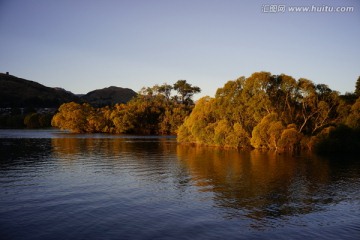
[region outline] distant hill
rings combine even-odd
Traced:
[[[0,73],[0,108],[9,108],[7,107],[16,108],[28,107],[43,108],[57,108],[63,103],[74,101],[77,102],[87,102],[96,107],[101,107],[107,105],[113,105],[117,103],[126,103],[133,97],[137,95],[132,89],[111,86],[107,88],[92,91],[84,95],[80,94],[76,95],[62,88],[53,88],[45,86],[36,82],[16,77],[8,74]]]
[[[63,103],[73,101],[79,101],[78,97],[72,93],[60,88],[55,88],[47,87],[36,82],[16,77],[11,75],[0,73],[0,107],[4,108],[9,107],[35,107],[52,108],[60,106]]]
[[[92,91],[81,97],[83,101],[87,102],[96,107],[101,107],[109,105],[113,105],[117,103],[126,103],[130,100],[135,96],[138,94],[131,89],[112,86],[110,87]]]

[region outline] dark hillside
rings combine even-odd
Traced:
[[[113,105],[119,103],[126,103],[135,96],[138,94],[131,89],[111,86],[107,88],[95,90],[90,92],[85,95],[76,95],[62,88],[53,88],[45,86],[36,82],[16,77],[8,74],[0,73],[0,108],[58,108],[61,104],[69,102],[85,102],[89,103],[95,107],[101,107],[109,105]]]
[[[47,87],[36,82],[16,77],[11,75],[0,73],[0,108],[9,108],[7,107],[15,108],[28,107],[55,108],[59,107],[62,103],[74,101],[79,101],[78,97],[72,93],[60,88],[55,88]]]

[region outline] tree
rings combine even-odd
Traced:
[[[281,121],[278,120],[278,117],[276,113],[271,113],[263,118],[259,124],[253,129],[251,141],[252,146],[256,148],[266,148],[277,149],[278,147],[278,141],[280,138],[284,127]]]
[[[279,117],[287,124],[294,122],[294,119],[297,105],[296,104],[297,83],[295,79],[290,76],[284,75],[286,74],[282,74],[277,76],[272,76],[268,87],[266,92],[269,96],[272,106],[272,110],[278,113]]]
[[[24,124],[26,127],[31,129],[40,128],[40,124],[39,121],[40,115],[37,113],[31,113],[27,115],[24,119]]]
[[[354,129],[349,127],[345,125],[340,125],[329,132],[322,140],[318,141],[315,145],[315,151],[320,154],[324,155],[328,155],[330,156],[336,154],[341,154],[342,157],[346,154],[350,154],[355,156],[359,156],[360,152],[360,133],[359,129]]]
[[[300,114],[302,119],[301,124],[299,130],[299,132],[311,132],[311,128],[306,126],[310,125],[308,124],[310,120],[316,113],[316,90],[315,85],[312,81],[305,79],[302,78],[298,80],[298,93],[297,100],[301,105],[301,112]]]
[[[192,99],[191,99],[194,94],[202,92],[201,91],[201,89],[199,87],[195,86],[193,86],[190,84],[185,80],[179,80],[173,85],[174,91],[175,89],[178,93],[180,97],[180,101],[184,104],[192,104]]]
[[[297,121],[299,125],[299,132],[306,134],[313,134],[318,131],[330,124],[334,123],[338,119],[338,114],[337,107],[340,103],[339,95],[337,91],[332,91],[328,86],[324,84],[320,84],[316,85],[311,81],[306,79],[298,79],[298,90],[297,101],[301,107],[301,111],[297,118]]]
[[[300,142],[302,138],[302,134],[300,133],[296,130],[296,126],[294,124],[290,124],[287,128],[288,129],[283,130],[281,134],[281,137],[278,143],[279,148],[282,150],[292,151],[300,149]]]
[[[169,100],[171,95],[171,92],[173,88],[172,86],[167,84],[168,83],[164,83],[164,84],[157,87],[158,88],[158,92],[163,95],[164,95],[167,100]]]
[[[340,98],[338,92],[331,90],[326,84],[315,84],[311,81],[303,78],[296,80],[290,76],[284,75],[272,75],[268,72],[257,72],[247,78],[241,77],[233,81],[228,81],[223,87],[218,89],[214,98],[205,98],[198,101],[190,115],[179,129],[178,141],[220,146],[243,147],[251,145],[256,148],[260,148],[284,150],[297,150],[301,148],[310,146],[311,137],[315,136],[325,128],[336,125],[347,120],[349,125],[357,126],[358,113],[356,105],[351,109],[351,104]],[[348,119],[350,108],[352,115]]]
[[[167,105],[165,112],[160,117],[158,127],[159,125],[159,133],[162,134],[177,134],[179,126],[183,123],[185,118],[191,113],[192,107],[187,106],[183,104],[172,103],[174,104],[169,107]]]
[[[185,120],[183,124],[179,127],[178,134],[178,141],[185,143],[213,144],[214,144],[214,124],[216,120],[212,106],[214,106],[214,99],[209,97],[200,98],[189,116]]]
[[[357,97],[360,97],[360,76],[359,76],[356,82],[355,91],[356,92],[354,92]]]
[[[359,97],[356,102],[352,105],[350,112],[346,119],[346,125],[352,128],[356,129],[360,129],[360,97]]]
[[[39,124],[41,128],[44,128],[51,127],[51,120],[53,116],[52,114],[40,114],[39,119]]]
[[[61,105],[58,111],[59,111],[53,118],[51,123],[53,127],[57,127],[61,129],[68,130],[73,131],[71,132],[81,133],[89,131],[88,119],[93,113],[94,109],[88,104],[80,104],[73,102],[69,102],[71,103],[66,103]]]
[[[96,132],[113,133],[157,134],[176,134],[179,127],[192,110],[194,105],[190,104],[190,98],[199,88],[193,87],[189,84],[185,84],[185,87],[192,89],[193,93],[188,92],[185,96],[186,105],[171,98],[172,85],[165,84],[161,85],[156,85],[152,87],[143,87],[137,96],[125,104],[117,104],[111,107],[107,106],[100,108],[94,108],[87,104],[78,104],[73,102],[61,105],[57,113],[52,120],[52,126],[76,132],[87,132],[92,133]]]

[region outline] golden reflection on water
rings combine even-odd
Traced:
[[[275,152],[262,152],[256,151],[240,152],[236,150],[223,150],[211,148],[199,147],[193,147],[177,145],[177,154],[182,164],[188,168],[193,180],[200,190],[200,191],[213,192],[215,204],[219,207],[239,210],[236,212],[230,210],[229,217],[233,217],[237,214],[244,215],[251,218],[260,220],[269,217],[287,216],[315,211],[320,206],[316,202],[316,197],[317,191],[321,191],[321,186],[330,181],[330,171],[327,162],[317,158],[295,157],[284,154],[280,155]]]
[[[170,144],[167,139],[158,139],[154,140],[146,139],[135,139],[135,140],[124,138],[51,138],[53,152],[61,156],[74,157],[74,159],[81,154],[111,156],[121,155],[129,153],[135,156],[135,158],[143,156],[145,152],[147,153],[151,152],[163,154],[172,152],[174,155],[175,148],[174,144]]]
[[[121,171],[125,169],[129,169],[129,171],[142,171],[144,176],[151,176],[151,181],[161,177],[155,174],[163,169],[169,169],[169,158],[176,159],[176,144],[166,139],[140,139],[118,138],[54,138],[51,140],[52,148],[52,154],[60,161],[62,165],[70,166],[76,164],[82,164],[78,162],[85,161],[85,165],[90,165],[94,168],[101,168],[97,171],[103,171],[111,169],[113,171]]]
[[[119,138],[52,138],[52,152],[66,165],[76,161],[80,158],[85,159],[98,159],[107,163],[101,167],[107,166],[113,169],[123,169],[125,164],[133,169],[137,169],[147,181],[161,181],[160,174],[171,175],[174,179],[172,187],[179,190],[189,187],[195,186],[199,193],[210,193],[215,206],[222,209],[227,213],[225,217],[244,217],[259,221],[308,213],[320,210],[325,205],[336,201],[330,194],[324,191],[331,180],[331,171],[327,161],[311,156],[294,157],[288,154],[279,154],[275,152],[245,151],[227,150],[205,147],[198,147],[179,145],[167,139],[145,140],[140,139],[135,140]]]

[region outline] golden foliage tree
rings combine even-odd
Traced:
[[[52,126],[57,127],[64,130],[71,130],[72,132],[81,133],[88,131],[88,118],[92,113],[94,109],[88,104],[80,104],[72,102],[68,103],[62,104],[58,110],[58,113],[53,117],[52,122]]]
[[[257,72],[247,78],[241,77],[233,81],[228,81],[223,87],[218,89],[214,98],[206,98],[198,101],[193,111],[180,128],[178,134],[178,141],[220,146],[225,147],[251,147],[284,150],[297,150],[302,146],[306,146],[311,137],[320,133],[323,129],[340,123],[348,114],[340,112],[349,105],[340,99],[338,92],[332,90],[325,84],[315,84],[311,81],[303,78],[297,80],[284,74],[278,75],[272,75],[267,72]],[[353,114],[348,121],[356,121],[356,104],[351,110]]]
[[[352,128],[359,129],[360,129],[360,96],[356,101],[351,107],[350,114],[347,116],[346,121],[346,125],[347,125]]]
[[[126,104],[117,104],[112,107],[106,106],[102,108],[94,108],[88,104],[80,104],[72,102],[61,105],[57,113],[52,120],[52,126],[68,130],[79,133],[86,132],[123,133],[146,134],[176,134],[179,126],[183,123],[185,117],[189,115],[193,107],[190,100],[193,94],[201,90],[197,87],[193,87],[189,84],[185,82],[185,86],[191,86],[184,92],[189,91],[184,96],[187,104],[180,102],[175,98],[171,98],[171,91],[173,87],[167,84],[157,85],[153,87],[143,88],[138,95]]]

